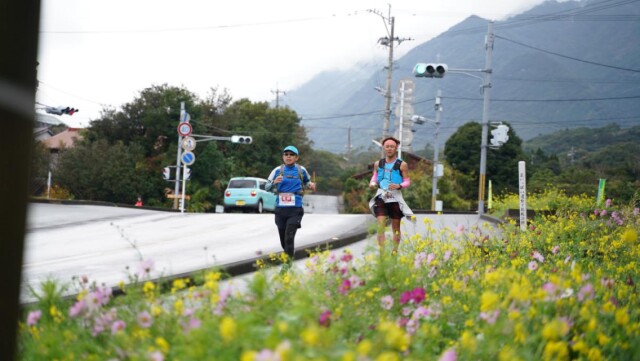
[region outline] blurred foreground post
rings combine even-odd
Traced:
[[[2,209],[2,219],[0,231],[0,283],[2,290],[0,297],[0,360],[12,361],[16,359],[17,323],[20,317],[19,300],[28,194],[28,183],[35,103],[36,77],[40,7],[40,0],[26,0],[22,1],[3,1],[0,13],[0,47],[5,50],[0,58],[0,123],[3,127],[3,140],[0,144],[0,202]]]

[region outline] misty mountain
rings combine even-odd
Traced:
[[[523,140],[565,129],[580,127],[598,127],[613,123],[626,127],[640,124],[640,31],[640,2],[624,0],[600,1],[560,2],[548,1],[524,13],[494,24],[494,38],[489,115],[490,122],[508,121]],[[483,108],[482,91],[486,55],[485,44],[489,21],[473,15],[440,35],[414,48],[394,62],[392,91],[396,99],[390,110],[395,113],[400,79],[407,79],[415,82],[412,104],[416,114],[431,118],[435,118],[434,103],[436,91],[442,90],[442,107],[439,146],[460,126],[470,121],[481,121]],[[376,64],[359,65],[350,70],[321,73],[298,89],[287,93],[285,103],[300,115],[315,148],[340,153],[345,152],[349,138],[353,148],[367,149],[382,135],[385,100],[376,87],[385,89],[386,72],[384,61]],[[446,63],[450,70],[442,79],[417,78],[411,73],[418,62]],[[413,150],[423,149],[426,144],[433,144],[434,127],[427,123],[413,126]],[[392,113],[390,131],[396,131],[398,117]]]

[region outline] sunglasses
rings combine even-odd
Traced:
[[[296,155],[295,153],[285,152],[287,153],[283,153],[283,156],[296,156]]]

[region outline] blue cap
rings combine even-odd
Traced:
[[[290,151],[296,154],[297,155],[299,155],[298,149],[294,146],[290,145],[285,148],[284,147],[283,153],[287,151]]]

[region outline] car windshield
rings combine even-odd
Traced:
[[[229,184],[228,188],[255,188],[256,184],[255,180],[231,180]]]

